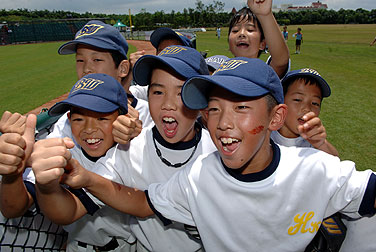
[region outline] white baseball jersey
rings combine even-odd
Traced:
[[[85,190],[81,189],[82,190],[71,190],[71,192],[77,196],[88,211],[88,213],[73,223],[69,225],[64,226],[64,228],[68,233],[68,242],[78,241],[97,246],[102,246],[107,244],[114,236],[132,243],[136,240],[131,234],[129,224],[129,220],[130,216],[120,212],[104,204]],[[95,162],[90,160],[85,156],[80,147],[75,146],[74,148],[70,150],[74,159],[78,160],[80,164],[88,170],[92,170]],[[35,183],[35,178],[30,168],[25,175],[24,179],[33,183]],[[121,183],[118,179],[116,182]]]
[[[300,136],[296,138],[287,138],[283,136],[277,131],[272,131],[271,134],[271,139],[277,144],[289,147],[295,146],[298,147],[313,147],[307,140]]]
[[[141,99],[147,101],[148,101],[148,86],[141,86],[137,84],[133,84],[135,85],[130,86],[130,91],[137,99]]]
[[[49,138],[59,138],[68,137],[74,140],[71,129],[70,123],[67,116],[67,112],[54,124],[53,131],[46,137]],[[139,112],[139,118],[142,122],[142,127],[147,127],[151,125],[155,125],[150,115],[148,104],[149,103],[145,101],[140,99],[133,99],[132,106],[133,107]],[[76,145],[78,144],[74,141]]]
[[[343,219],[343,221],[347,228],[347,232],[343,243],[341,247],[340,252],[352,252],[356,251],[367,252],[376,252],[376,240],[373,234],[376,234],[376,215],[369,218],[365,217],[360,219],[353,220],[349,220]]]
[[[148,195],[154,209],[163,217],[191,225],[196,224],[206,251],[303,251],[313,238],[318,230],[322,220],[336,212],[340,211],[352,217],[359,217],[359,209],[366,190],[371,190],[367,187],[372,171],[356,172],[354,163],[350,161],[342,161],[338,158],[312,148],[301,148],[278,146],[272,142],[274,156],[270,165],[264,170],[258,173],[243,175],[234,170],[224,167],[218,152],[203,155],[196,160],[192,167],[188,167],[175,174],[166,184],[152,184],[148,190]],[[374,198],[367,207],[374,205]]]
[[[173,164],[182,163],[189,159],[188,163],[184,166],[190,165],[200,154],[205,153],[213,152],[215,147],[210,138],[209,134],[205,129],[201,130],[196,133],[197,137],[188,142],[180,142],[175,144],[171,144],[165,141],[154,126],[149,128],[143,129],[140,135],[132,140],[129,145],[119,145],[114,149],[107,153],[106,158],[100,160],[95,164],[99,171],[95,172],[111,180],[117,180],[121,179],[124,185],[144,190],[152,183],[161,182],[165,182],[185,166],[178,168],[168,166],[162,162],[157,154],[153,139],[158,149],[160,150],[161,156]],[[189,237],[185,231],[183,224],[178,223],[174,223],[165,227],[160,220],[154,216],[142,219],[132,218],[131,230],[138,240],[146,248],[151,251],[195,251],[201,248],[201,243]],[[189,158],[194,151],[194,154],[190,160]],[[197,143],[196,151],[194,150]]]

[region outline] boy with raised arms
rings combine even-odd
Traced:
[[[71,171],[64,181],[71,186],[85,187],[99,198],[117,209],[136,216],[145,217],[155,213],[162,219],[169,219],[197,226],[206,251],[303,251],[315,235],[323,219],[339,211],[351,217],[369,216],[375,213],[376,176],[369,170],[360,172],[355,170],[355,164],[350,161],[340,161],[339,158],[313,148],[295,148],[276,145],[270,138],[271,131],[278,130],[283,124],[288,110],[283,103],[283,91],[279,78],[271,68],[258,59],[234,58],[224,63],[218,71],[210,76],[197,76],[186,81],[182,90],[182,98],[185,105],[192,109],[208,108],[208,130],[213,141],[217,148],[216,152],[202,155],[191,165],[177,172],[168,182],[151,184],[145,192],[111,182],[78,166],[70,166]],[[73,163],[67,154],[60,164],[55,163],[52,170],[63,170],[66,162]],[[39,158],[34,156],[35,163]],[[66,148],[65,153],[70,154]]]
[[[272,11],[272,0],[247,0],[247,7],[241,9],[231,18],[228,33],[228,38],[229,48],[234,57],[239,57],[258,58],[267,45],[270,53],[270,56],[267,62],[276,72],[281,79],[289,70],[289,51],[281,33],[279,26],[274,17]]]
[[[73,136],[78,145],[71,149],[71,153],[79,163],[91,170],[97,160],[104,156],[109,149],[113,147],[115,143],[112,136],[112,125],[119,114],[126,114],[128,109],[126,93],[120,83],[110,76],[103,74],[89,74],[80,79],[72,88],[68,98],[54,105],[49,111],[50,116],[60,115],[68,111],[67,117],[69,118]],[[58,183],[52,183],[43,188],[37,187],[36,195],[43,195],[42,191],[52,188],[50,192],[53,196],[46,198],[41,197],[37,202],[43,212],[47,217],[51,216],[48,210],[53,211],[58,216],[71,216],[71,221],[67,222],[62,218],[48,218],[57,223],[64,226],[64,230],[68,231],[67,251],[131,251],[136,248],[135,238],[131,235],[129,225],[129,216],[119,212],[99,201],[84,190],[79,190],[63,187]],[[23,186],[22,176],[18,176],[22,171],[24,166],[14,162],[13,166],[19,166],[18,170],[6,176],[6,178],[13,176],[19,178],[18,183],[7,184],[3,185],[2,198],[5,202],[1,210],[10,211],[14,210],[14,199],[27,194],[19,191]],[[23,141],[27,141],[32,144],[34,138],[32,134],[23,137],[16,134],[6,134],[0,137],[1,154],[7,156],[10,161],[11,155],[16,150],[24,147]],[[42,140],[48,152],[54,152],[53,147],[56,142],[61,142],[61,139],[53,138]],[[27,155],[23,156],[19,151],[18,160],[26,160]],[[69,208],[71,201],[77,203],[76,208]],[[10,148],[7,153],[2,147]],[[26,184],[35,182],[30,179]],[[11,141],[18,138],[19,142]],[[4,158],[3,161],[1,166],[4,166]]]
[[[146,55],[140,58],[134,66],[134,78],[137,83],[149,87],[148,96],[150,113],[156,126],[143,129],[140,135],[132,140],[129,144],[124,145],[120,144],[99,161],[93,171],[107,178],[141,190],[146,190],[150,184],[158,182],[165,182],[176,173],[194,162],[199,155],[204,153],[213,152],[215,148],[207,131],[201,128],[196,119],[199,111],[186,108],[181,99],[181,89],[185,80],[193,76],[201,74],[208,74],[207,66],[201,54],[192,48],[181,46],[171,46],[164,49],[158,56]],[[132,218],[131,223],[131,229],[137,240],[137,251],[199,251],[202,246],[200,240],[188,234],[183,224],[174,222],[166,227],[155,215],[147,218]],[[50,162],[51,166],[41,160],[55,154],[47,150],[42,141],[38,141],[34,147],[33,160],[33,167],[37,180],[37,186],[43,187],[51,183],[57,183],[61,178],[61,173],[54,173],[56,165]],[[66,147],[59,142],[55,148],[64,151]],[[56,212],[52,211],[49,217],[54,220]],[[70,222],[70,216],[56,216],[56,218],[67,218]],[[44,197],[49,197],[50,193],[46,192]],[[49,204],[48,208],[53,209],[53,205]],[[68,174],[62,176],[63,181]]]

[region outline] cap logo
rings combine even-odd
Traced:
[[[174,46],[169,46],[171,47],[168,47],[163,50],[159,53],[159,56],[166,55],[174,55],[187,50],[186,48]]]
[[[300,73],[310,73],[315,75],[320,76],[320,75],[316,70],[307,68],[303,68],[305,69],[301,69]]]
[[[77,39],[83,36],[91,35],[96,33],[97,32],[101,29],[105,27],[104,26],[95,24],[89,24],[91,25],[86,25],[80,30],[75,39]]]
[[[247,64],[249,62],[242,60],[229,60],[221,64],[221,65],[213,74],[217,73],[217,72],[229,70],[233,70],[237,68],[243,64]]]
[[[182,33],[178,32],[175,31],[175,33],[179,35],[180,36],[184,36]]]
[[[76,83],[74,88],[72,92],[70,93],[73,93],[80,90],[93,90],[101,84],[105,83],[104,82],[104,81],[96,79],[90,78],[82,78],[81,80]]]
[[[208,62],[206,63],[212,62],[220,64],[223,64],[225,61],[225,59],[221,58],[211,57],[213,58],[208,58],[206,62]]]

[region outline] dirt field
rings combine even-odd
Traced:
[[[151,44],[149,41],[128,40],[127,40],[128,43],[136,47],[138,51],[143,50],[145,50],[145,53],[148,54],[155,54],[155,49]],[[37,108],[33,109],[33,110],[28,112],[27,114],[39,114],[42,108],[49,108],[57,102],[67,98],[69,93],[66,93],[44,104]]]

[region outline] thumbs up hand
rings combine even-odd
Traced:
[[[0,136],[0,175],[3,175],[5,177],[16,177],[23,173],[28,159],[32,151],[35,139],[34,139],[36,120],[36,116],[32,114],[27,117],[25,129],[22,134],[18,133],[7,133]]]

